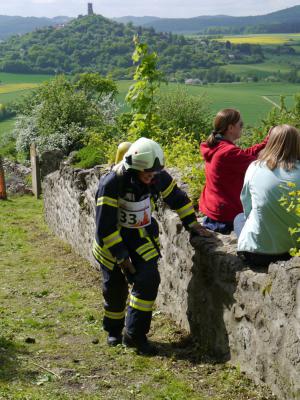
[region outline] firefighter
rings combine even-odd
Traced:
[[[103,326],[108,333],[107,344],[113,346],[122,343],[127,346],[136,348],[139,354],[152,355],[158,350],[146,339],[150,328],[153,307],[157,295],[160,279],[157,263],[160,256],[158,224],[152,215],[157,200],[160,196],[171,208],[177,212],[185,228],[203,236],[211,235],[197,222],[193,205],[185,193],[177,187],[176,183],[173,179],[164,169],[164,154],[159,144],[147,138],[140,138],[130,146],[122,161],[113,168],[111,172],[101,177],[96,195],[96,233],[93,248],[93,254],[100,265],[103,276],[104,313]],[[128,295],[128,284],[132,285],[125,323],[126,305]],[[124,323],[125,330],[122,338]]]

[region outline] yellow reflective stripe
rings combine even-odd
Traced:
[[[116,258],[112,256],[112,255],[109,250],[102,247],[94,240],[93,247],[93,249],[101,254],[109,260],[113,262],[117,261],[116,260]]]
[[[184,206],[176,211],[181,219],[182,219],[189,215],[194,213],[194,210],[192,202],[190,202]]]
[[[108,269],[113,270],[115,263],[112,263],[109,261],[95,250],[93,250],[93,254],[96,260],[108,268]]]
[[[112,266],[116,263],[116,259],[114,260],[109,259],[106,255],[106,254],[101,251],[102,250],[96,249],[94,247],[93,252],[93,254],[98,256],[99,257],[106,259],[108,263],[112,265]]]
[[[131,299],[140,303],[141,304],[146,305],[150,305],[154,306],[153,305],[155,301],[156,300],[143,300],[136,297],[132,294],[130,294],[130,301]]]
[[[154,303],[154,301],[148,301],[140,299],[132,295],[130,295],[130,299],[129,306],[130,306],[141,311],[150,312],[152,312]]]
[[[118,200],[107,196],[102,196],[97,199],[97,206],[107,205],[110,206],[114,207],[118,207]]]
[[[145,261],[148,261],[153,258],[159,255],[158,254],[158,253],[156,249],[154,249],[146,253],[142,256]]]
[[[146,243],[142,245],[136,249],[136,252],[140,255],[146,251],[150,249],[153,249],[153,245],[151,241],[147,237],[148,243]]]
[[[183,219],[189,215],[191,215],[195,213],[194,209],[192,206],[191,209],[187,210],[186,211],[186,212],[181,215],[180,216],[181,219]]]
[[[170,195],[170,194],[176,185],[176,181],[174,180],[172,180],[171,184],[162,192],[161,193],[162,197],[165,198]]]
[[[121,312],[113,312],[105,310],[104,312],[104,316],[111,319],[123,319],[125,316],[125,310]]]
[[[145,238],[147,235],[146,230],[144,228],[140,228],[138,229],[139,233],[139,234],[141,238]]]
[[[193,223],[188,224],[188,227],[191,228],[195,225],[199,223],[196,221],[191,222]]]
[[[103,241],[106,247],[109,248],[118,243],[122,241],[122,236],[121,238],[120,233],[118,229],[117,231],[116,231],[109,235],[104,238],[103,237]]]

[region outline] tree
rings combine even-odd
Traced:
[[[225,43],[226,50],[227,49],[231,49],[232,45],[231,47],[231,43],[228,39]]]
[[[109,94],[103,94],[105,91],[109,93],[109,89],[115,90],[115,84],[94,74],[86,74],[83,80],[79,81],[85,89],[78,88],[76,83],[72,83],[63,75],[58,76],[54,79],[41,85],[31,97],[29,101],[24,102],[21,107],[22,114],[17,119],[14,132],[17,138],[16,143],[17,151],[24,153],[27,158],[30,144],[34,142],[37,146],[38,151],[42,151],[56,149],[60,149],[66,154],[73,150],[83,146],[82,142],[89,129],[104,129],[113,122],[117,111],[117,107],[114,101]],[[97,96],[93,96],[92,83],[97,79],[99,86],[95,88],[100,90],[100,83],[104,82],[102,95],[96,92]]]
[[[114,97],[118,93],[117,84],[110,79],[101,77],[101,75],[97,73],[84,73],[76,76],[74,80],[76,88],[84,91],[88,98],[92,98],[94,96],[100,97],[103,95],[111,94]]]

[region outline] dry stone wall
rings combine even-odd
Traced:
[[[217,235],[208,239],[190,236],[182,227],[176,214],[162,205],[157,215],[160,224],[162,249],[162,259],[160,263],[161,283],[157,304],[158,308],[168,314],[198,342],[200,350],[219,359],[228,360],[237,365],[258,382],[264,381],[279,398],[289,400],[300,399],[300,258],[295,258],[288,262],[271,264],[268,269],[252,270],[236,257],[236,242],[234,235],[228,236]],[[89,170],[72,169],[69,165],[62,164],[60,169],[47,176],[43,184],[46,221],[53,231],[61,238],[71,244],[75,251],[89,260],[95,265],[91,252],[94,230],[94,199],[99,176],[107,170],[104,166]]]

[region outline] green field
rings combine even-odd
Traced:
[[[0,73],[0,103],[6,104],[12,101],[18,100],[22,96],[26,96],[33,89],[26,89],[26,84],[28,84],[27,87],[34,86],[43,82],[50,79],[52,77],[48,75],[17,74],[5,73]],[[0,138],[4,135],[12,130],[14,125],[15,119],[13,119],[2,121],[0,123]]]
[[[46,80],[50,79],[52,77],[49,75],[40,75],[26,74],[22,74],[2,73],[0,71],[0,82],[3,84],[7,84],[28,83],[41,83]]]
[[[13,101],[17,100],[21,97],[19,96],[25,96],[25,95],[30,93],[31,90],[27,90],[21,89],[13,92],[5,93],[0,93],[0,103],[6,104]]]
[[[191,95],[198,96],[205,96],[211,105],[212,110],[216,112],[221,109],[230,107],[237,108],[241,111],[246,124],[251,126],[259,124],[260,120],[265,117],[268,112],[273,108],[272,102],[279,104],[280,100],[280,96],[287,96],[287,105],[291,106],[294,101],[294,95],[300,92],[300,84],[272,83],[252,83],[211,84],[200,86],[193,86],[170,84],[166,86],[162,86],[162,91],[174,91],[179,87],[184,87]],[[120,92],[118,101],[122,101],[131,83],[130,81],[123,81],[118,83]]]
[[[213,111],[216,112],[220,109],[231,107],[238,108],[242,114],[246,124],[251,126],[258,125],[260,121],[272,108],[274,103],[279,104],[280,100],[280,96],[286,96],[288,107],[293,104],[295,94],[300,93],[300,84],[272,83],[257,83],[252,82],[248,83],[210,84],[203,86],[189,86],[181,84],[178,85],[173,83],[161,87],[162,92],[171,91],[175,91],[178,87],[186,89],[191,95],[198,96],[205,96],[209,102]],[[35,81],[33,75],[24,75],[0,74],[0,78],[3,83],[37,83],[50,78],[46,76],[37,75]],[[119,94],[117,100],[123,105],[121,110],[125,110],[124,99],[129,87],[133,81],[118,81]],[[13,92],[0,95],[0,103],[11,100],[15,100],[27,91],[21,90],[18,92]],[[7,120],[0,123],[0,136],[11,130],[13,126],[13,120]],[[277,64],[274,66],[267,64],[256,64],[254,67],[263,69],[270,68],[278,68]],[[234,66],[232,65],[225,68],[237,68],[242,66]],[[253,68],[254,66],[247,65],[243,68]]]
[[[21,95],[25,95],[30,92],[30,86],[34,87],[34,86],[43,82],[46,80],[50,79],[50,75],[42,75],[22,74],[0,73],[0,103],[7,103],[18,99]]]
[[[288,73],[291,69],[289,65],[285,64],[276,63],[268,62],[263,62],[265,63],[249,64],[233,64],[222,66],[222,68],[229,72],[236,74],[247,74],[255,72],[259,75],[261,73],[265,75],[268,74],[280,72],[283,73]]]

